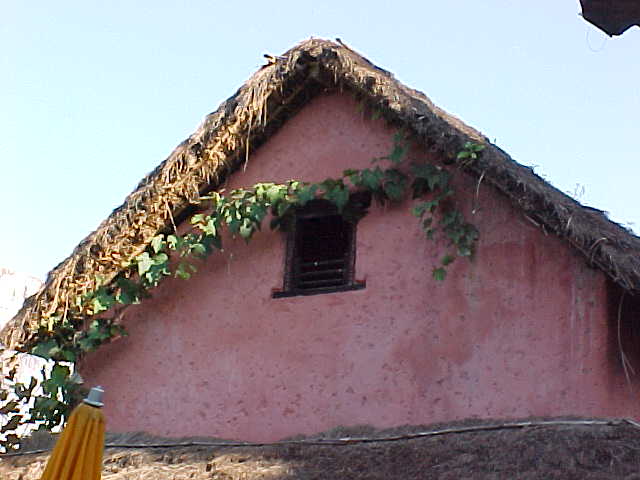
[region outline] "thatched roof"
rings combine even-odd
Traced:
[[[640,2],[637,0],[581,0],[582,14],[585,19],[611,36],[616,35],[620,35],[633,25],[640,25]]]
[[[608,220],[603,212],[581,205],[514,160],[480,133],[437,107],[423,94],[402,84],[390,73],[377,67],[343,44],[311,38],[301,43],[259,70],[232,96],[206,118],[196,132],[178,146],[167,159],[141,181],[138,186],[102,224],[76,247],[70,256],[50,272],[42,289],[27,301],[20,312],[0,333],[0,340],[6,347],[18,349],[25,344],[42,319],[55,314],[63,315],[73,307],[73,298],[95,289],[98,276],[107,283],[125,267],[127,261],[141,253],[156,234],[179,219],[191,202],[197,202],[202,192],[218,187],[231,172],[244,162],[248,154],[271,136],[279,126],[317,94],[328,91],[348,91],[382,113],[387,122],[409,130],[415,141],[446,159],[453,159],[468,140],[487,145],[480,159],[467,170],[495,187],[543,229],[563,238],[584,255],[586,260],[606,273],[612,280],[631,293],[640,293],[640,239],[621,226]]]
[[[639,479],[640,430],[635,422],[616,420],[596,421],[543,421],[523,422],[529,426],[516,427],[511,423],[485,428],[476,420],[434,426],[400,427],[387,430],[377,430],[371,427],[340,427],[316,436],[258,446],[231,446],[228,442],[203,438],[175,440],[153,438],[143,434],[108,434],[102,470],[103,480],[145,479],[150,480],[176,479],[277,480],[311,479],[380,480],[431,479],[453,480],[540,479],[584,480]],[[48,453],[27,453],[32,450],[50,447],[52,441],[39,437],[35,443],[26,438],[23,453],[15,456],[0,456],[0,477],[9,480],[39,480],[46,465]],[[422,435],[426,430],[436,435]]]

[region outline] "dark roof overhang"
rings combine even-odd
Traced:
[[[640,26],[640,0],[580,0],[583,18],[611,36],[620,35],[632,26],[636,25]]]

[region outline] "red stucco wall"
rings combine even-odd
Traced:
[[[532,415],[561,415],[638,416],[639,410],[624,384],[624,377],[611,352],[604,275],[593,270],[562,241],[539,230],[487,186],[481,185],[476,198],[476,181],[459,176],[459,190],[465,190],[462,203],[477,207],[472,220],[482,233],[475,261],[455,261],[445,282],[433,281],[430,270],[442,255],[442,248],[425,239],[408,205],[383,210],[376,206],[359,224],[357,235],[357,278],[368,282],[364,290],[313,296],[272,299],[272,290],[282,286],[285,236],[276,232],[259,233],[249,245],[239,240],[226,245],[225,252],[209,259],[190,281],[168,280],[154,293],[152,299],[129,309],[125,323],[130,335],[98,351],[80,368],[88,384],[106,387],[105,411],[110,431],[142,431],[169,436],[206,435],[248,440],[273,440],[300,433],[309,434],[340,425],[369,424],[379,427],[426,423],[472,417],[520,417]],[[229,187],[250,185],[258,181],[317,180],[339,175],[342,169],[368,167],[371,158],[388,153],[393,133],[381,122],[363,116],[349,97],[336,95],[317,98],[250,158],[246,171],[237,173]]]

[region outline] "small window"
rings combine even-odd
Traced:
[[[274,293],[274,297],[280,297],[326,293],[364,288],[364,282],[356,282],[354,278],[355,272],[355,251],[356,217],[352,220],[346,215],[340,214],[332,203],[325,200],[313,200],[297,211],[288,233],[284,285],[284,290]]]

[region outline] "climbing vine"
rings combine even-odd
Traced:
[[[63,424],[71,410],[84,394],[79,376],[71,371],[70,364],[115,338],[127,334],[118,322],[123,307],[138,303],[167,277],[189,279],[197,270],[197,262],[216,251],[222,251],[222,234],[225,229],[248,242],[262,227],[263,221],[270,215],[270,229],[283,229],[296,210],[312,200],[321,198],[334,204],[345,218],[363,213],[350,209],[349,198],[356,192],[368,192],[378,204],[400,203],[410,194],[414,201],[412,211],[428,239],[445,238],[449,246],[432,273],[435,280],[444,280],[449,265],[458,257],[471,257],[478,237],[478,230],[465,219],[453,200],[452,173],[438,165],[418,161],[406,166],[404,161],[408,148],[405,137],[400,132],[394,136],[393,150],[387,155],[373,160],[371,168],[345,170],[341,178],[330,178],[316,184],[292,180],[283,184],[259,183],[248,189],[235,189],[226,194],[216,191],[201,199],[201,211],[190,218],[191,229],[187,233],[170,232],[160,233],[153,238],[145,251],[133,259],[115,279],[76,299],[74,308],[67,311],[65,317],[53,316],[45,319],[27,347],[30,353],[53,361],[53,365],[42,370],[43,381],[39,388],[34,378],[26,385],[16,380],[16,368],[12,369],[4,379],[9,388],[0,392],[1,412],[8,420],[0,430],[6,436],[0,443],[6,449],[15,448],[20,441],[15,431],[25,424],[48,430]],[[458,164],[463,167],[477,159],[485,147],[468,141],[457,156]]]

